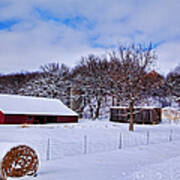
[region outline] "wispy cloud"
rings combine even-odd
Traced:
[[[47,21],[52,21],[66,25],[66,26],[71,28],[80,30],[82,28],[86,28],[88,30],[92,30],[94,28],[95,24],[95,23],[89,20],[85,16],[81,15],[78,15],[78,14],[74,16],[59,17],[51,12],[47,10],[44,10],[39,8],[35,8],[35,12],[39,15],[42,20]]]
[[[44,20],[47,21],[52,20],[56,22],[60,22],[60,19],[58,18],[49,11],[47,10],[43,10],[39,8],[35,8],[35,12]]]

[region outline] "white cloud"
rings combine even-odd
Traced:
[[[73,30],[64,26],[64,25],[60,26],[56,26],[54,23],[50,24],[42,21],[38,21],[34,27],[29,27],[26,23],[24,24],[17,25],[13,28],[11,32],[0,32],[0,38],[2,43],[0,43],[0,53],[1,63],[0,72],[11,72],[23,70],[33,70],[37,69],[41,65],[49,62],[58,61],[61,63],[65,63],[70,66],[76,63],[82,55],[87,55],[88,53],[92,53],[102,51],[98,49],[95,50],[88,45],[88,42],[84,36],[84,33]]]
[[[159,71],[167,73],[170,70],[180,61],[178,49],[180,49],[180,23],[179,19],[180,15],[180,0],[146,0],[121,0],[123,1],[115,0],[110,1],[100,0],[93,1],[81,0],[20,0],[2,0],[3,6],[0,5],[0,22],[10,19],[18,19],[21,21],[11,28],[11,32],[5,29],[0,31],[0,57],[1,63],[0,72],[6,73],[11,72],[16,72],[20,70],[32,70],[36,69],[42,64],[54,61],[62,62],[72,66],[77,63],[81,56],[91,53],[104,53],[104,49],[95,47],[91,44],[97,44],[104,46],[116,45],[120,42],[126,43],[131,42],[167,42],[164,44],[160,45],[156,52],[159,54],[160,63],[158,63],[158,67]],[[61,18],[66,18],[74,16],[80,16],[85,17],[95,26],[91,29],[83,29],[85,28],[74,29],[62,23],[58,23],[53,21],[45,21],[35,12],[35,8],[39,8],[45,11],[51,12],[54,17]]]
[[[168,43],[163,45],[157,49],[158,57],[159,57],[158,66],[159,67],[158,70],[162,73],[166,72],[167,73],[173,70],[180,62],[180,57],[179,53],[180,47],[180,42],[178,43]]]

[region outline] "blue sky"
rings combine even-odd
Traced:
[[[0,0],[0,61],[1,59],[0,73],[9,73],[21,71],[32,71],[36,70],[43,64],[54,62],[64,63],[72,67],[77,64],[81,57],[93,53],[98,55],[102,55],[116,47],[120,43],[128,44],[133,43],[141,43],[146,44],[152,42],[159,58],[158,59],[156,69],[160,72],[166,74],[176,66],[180,61],[180,23],[179,19],[180,15],[180,0],[121,0],[94,0],[90,1],[86,0],[10,0]]]

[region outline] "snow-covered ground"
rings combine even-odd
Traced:
[[[13,146],[21,144],[25,144],[30,146],[36,150],[40,159],[40,165],[37,177],[26,177],[20,178],[25,180],[32,179],[43,180],[47,180],[51,179],[56,180],[108,180],[112,179],[117,180],[180,180],[180,125],[164,123],[157,125],[135,125],[135,132],[128,132],[128,124],[121,124],[104,121],[87,121],[89,122],[83,121],[77,124],[60,124],[38,125],[30,125],[24,128],[21,125],[11,126],[0,125],[0,155],[1,157]]]

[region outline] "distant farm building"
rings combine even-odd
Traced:
[[[54,99],[35,97],[24,96],[16,95],[9,95],[1,94],[0,97],[0,124],[21,124],[25,123],[30,124],[34,124],[55,123],[78,122],[78,117],[77,113],[76,113],[62,103],[60,100]]]
[[[156,72],[157,71],[152,70],[152,71],[147,74],[146,74],[145,78],[147,78],[152,81],[161,80],[163,80],[163,76]]]
[[[177,104],[178,102],[179,108],[180,106],[180,98],[179,96],[176,100]]]
[[[157,124],[161,122],[161,108],[151,107],[135,107],[133,110],[133,117],[134,123],[145,124]],[[128,123],[130,118],[130,115],[129,108],[127,107],[113,106],[115,107],[111,107],[110,112],[110,121],[125,123]]]

